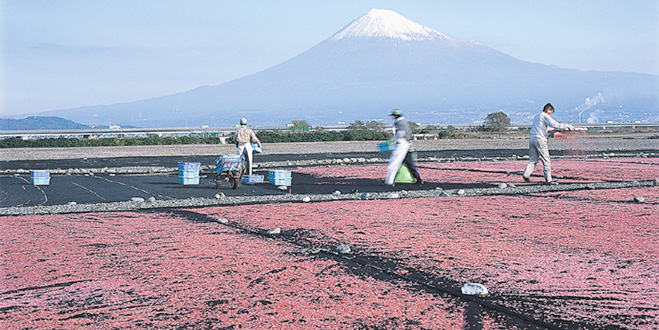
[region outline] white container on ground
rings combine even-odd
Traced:
[[[31,184],[36,185],[49,185],[50,183],[50,171],[48,170],[32,170],[31,173],[30,180]]]
[[[198,172],[200,167],[200,163],[196,162],[179,162],[178,165],[179,171],[183,170],[184,171],[196,171]]]
[[[199,183],[199,176],[193,177],[189,177],[179,176],[179,184],[186,185],[198,185]]]
[[[484,297],[488,295],[488,291],[486,287],[484,285],[477,283],[467,283],[462,286],[461,290],[462,294],[469,295],[473,295],[481,297]]]

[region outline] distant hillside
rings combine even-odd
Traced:
[[[88,129],[92,127],[59,117],[45,116],[32,116],[22,119],[8,119],[0,118],[0,130],[36,130],[59,129]]]

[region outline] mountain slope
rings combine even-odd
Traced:
[[[90,126],[79,124],[75,122],[57,117],[49,117],[31,116],[23,119],[10,119],[0,118],[0,130],[37,130],[60,129],[87,129],[91,128]]]
[[[208,86],[173,95],[128,103],[48,112],[86,123],[112,123],[142,126],[193,126],[200,125],[227,126],[235,124],[240,117],[246,117],[255,125],[282,125],[297,119],[307,120],[314,125],[349,123],[355,120],[384,119],[392,108],[402,108],[413,121],[428,123],[468,123],[484,119],[487,113],[501,110],[508,113],[513,121],[527,121],[547,102],[552,102],[558,108],[557,117],[565,121],[571,109],[576,109],[589,97],[600,94],[605,102],[590,110],[611,113],[608,117],[601,113],[597,119],[622,118],[659,120],[659,76],[627,73],[586,72],[563,69],[522,61],[475,42],[457,40],[441,33],[408,20],[393,11],[374,9],[354,21],[326,40],[290,60],[260,72],[216,86]],[[591,118],[587,111],[583,118]]]

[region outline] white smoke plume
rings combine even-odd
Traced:
[[[575,110],[579,112],[579,123],[583,122],[581,117],[583,112],[590,109],[596,105],[600,103],[604,103],[605,102],[602,96],[601,92],[591,98],[592,97],[587,97],[584,103],[575,109]],[[597,116],[595,114],[595,120],[597,120]],[[591,119],[589,116],[589,123]],[[592,118],[593,114],[591,114]]]

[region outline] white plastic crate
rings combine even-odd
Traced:
[[[31,179],[30,181],[32,185],[49,185],[50,183],[50,177],[31,177]]]
[[[198,185],[199,183],[199,176],[193,177],[187,177],[179,176],[179,184],[186,185]]]
[[[178,175],[179,173],[179,177],[191,178],[195,177],[199,177],[199,170],[179,170]]]
[[[200,163],[196,162],[179,162],[178,165],[179,171],[183,170],[186,171],[199,171],[200,165]]]
[[[32,170],[31,173],[30,180],[31,184],[36,185],[49,185],[50,183],[50,171],[48,170]]]

